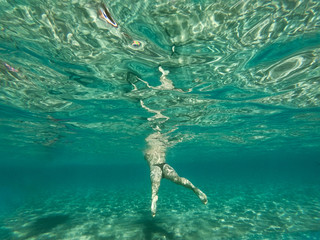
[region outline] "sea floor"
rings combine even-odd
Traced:
[[[45,191],[35,194],[14,210],[2,217],[0,228],[0,239],[35,239],[39,240],[62,239],[94,240],[121,239],[182,239],[186,240],[197,239],[320,239],[320,185],[308,184],[293,185],[287,184],[209,184],[203,187],[208,196],[209,201],[208,205],[203,205],[191,191],[164,181],[159,197],[157,216],[152,218],[149,209],[150,200],[149,195],[149,188],[140,186],[128,188],[122,187],[73,188],[50,191]]]

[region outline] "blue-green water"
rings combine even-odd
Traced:
[[[291,0],[277,1],[140,0],[105,2],[118,26],[114,27],[99,17],[98,10],[102,2],[78,0],[69,1],[1,0],[0,6],[0,239],[257,239],[320,239],[320,18],[320,2]],[[150,212],[151,195],[149,169],[143,155],[146,148],[146,138],[157,130],[168,137],[166,157],[168,163],[207,194],[209,204],[203,205],[192,192],[165,180],[161,184],[156,218],[152,218]]]

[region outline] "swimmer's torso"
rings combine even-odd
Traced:
[[[165,163],[166,150],[167,146],[166,147],[167,140],[161,133],[157,132],[150,135],[146,138],[146,141],[148,146],[145,152],[145,158],[148,162],[150,166],[153,165],[158,164]]]

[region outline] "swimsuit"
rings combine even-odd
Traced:
[[[154,164],[151,166],[156,166],[160,168],[161,169],[162,177],[163,178],[165,178],[164,175],[163,167],[167,164],[165,163],[160,163],[158,164]]]
[[[159,168],[163,171],[164,164],[165,165],[167,164],[165,163],[160,163],[158,164],[154,164],[151,166],[156,166],[161,167]]]

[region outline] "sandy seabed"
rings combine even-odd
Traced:
[[[320,239],[320,189],[318,185],[291,185],[215,184],[204,186],[203,190],[207,193],[209,201],[208,205],[204,206],[190,190],[165,183],[159,194],[157,217],[152,218],[149,209],[150,200],[148,189],[141,187],[126,189],[125,186],[108,188],[74,188],[36,193],[15,209],[1,218],[0,233],[0,238],[9,240],[35,239],[39,240],[62,239],[94,240],[121,239],[227,239]]]

